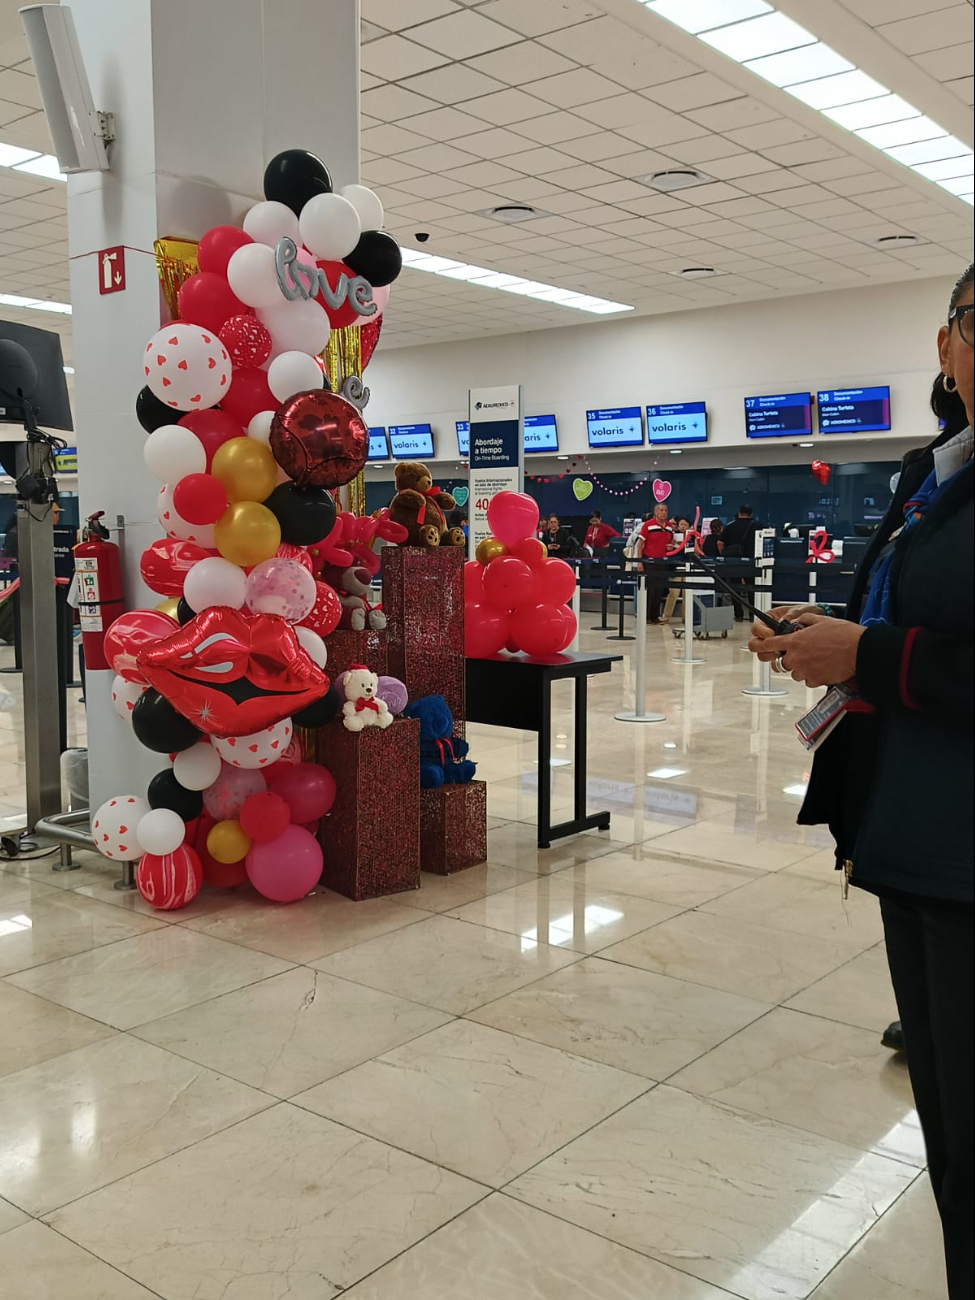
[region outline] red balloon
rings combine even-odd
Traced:
[[[509,615],[497,607],[485,604],[469,603],[465,605],[465,655],[471,658],[486,658],[497,653],[504,647],[509,635]]]
[[[540,603],[536,605],[523,605],[510,616],[511,635],[522,651],[531,656],[543,657],[555,654],[563,647],[566,625],[559,608],[553,605]]]
[[[572,597],[576,586],[575,573],[572,567],[559,558],[544,558],[534,569],[534,584],[535,602],[559,606],[566,604]]]
[[[484,602],[504,610],[512,610],[527,602],[533,602],[535,579],[533,572],[525,562],[512,556],[499,556],[483,569],[483,581]]]
[[[815,479],[822,485],[826,486],[829,482],[831,475],[831,467],[820,460],[814,460],[811,464],[811,470]]]
[[[316,599],[312,609],[300,625],[313,629],[320,636],[325,637],[338,626],[342,615],[342,608],[338,595],[330,585],[320,580],[316,580]]]
[[[270,727],[313,703],[328,691],[329,679],[304,651],[289,623],[278,615],[255,615],[222,607],[211,607],[138,655],[138,668],[151,685],[202,732],[222,737],[245,736]]]
[[[539,511],[537,503],[529,495],[505,490],[496,494],[490,499],[487,509],[487,521],[492,535],[496,537],[506,546],[513,546],[518,542],[534,534],[538,525]]]
[[[230,258],[237,249],[254,241],[242,230],[234,226],[225,225],[212,228],[206,232],[199,242],[197,250],[197,261],[200,271],[225,276]]]
[[[123,614],[112,623],[105,634],[103,646],[105,656],[115,673],[129,681],[141,683],[148,680],[137,665],[137,657],[140,651],[170,636],[179,626],[174,619],[156,610],[135,610]]]
[[[238,421],[241,426],[246,426],[256,413],[267,410],[276,410],[279,404],[269,389],[266,372],[255,368],[236,368],[233,372],[229,389],[221,400],[221,407]]]
[[[219,480],[206,472],[187,475],[176,483],[173,490],[173,506],[181,518],[192,524],[203,525],[215,523],[227,508],[228,502],[225,488]]]
[[[547,553],[543,542],[535,537],[526,537],[511,548],[511,554],[523,561],[532,568],[544,561]]]
[[[483,603],[484,599],[483,576],[486,569],[476,559],[465,562],[464,569],[464,587],[465,601],[472,603]]]
[[[203,878],[203,868],[199,857],[192,847],[184,844],[172,852],[164,855],[144,854],[136,867],[135,882],[138,890],[143,899],[159,910],[176,910],[186,905],[198,894]]]
[[[226,441],[244,436],[244,432],[240,423],[224,411],[217,408],[210,408],[204,410],[187,413],[178,423],[192,431],[202,443],[207,455],[207,470],[209,471],[215,451]]]
[[[290,543],[282,543],[275,553],[275,557],[293,559],[304,566],[309,572],[314,573],[314,561],[307,548]]]
[[[252,314],[233,315],[223,323],[218,332],[234,367],[260,367],[267,361],[272,349],[272,338],[265,325]]]
[[[348,483],[365,467],[368,446],[368,433],[359,410],[340,396],[324,389],[316,389],[293,395],[277,408],[270,430],[270,445],[276,461],[300,487],[316,486],[332,489]],[[236,373],[231,386],[232,396]]]
[[[209,272],[201,272],[188,278],[181,286],[178,293],[179,319],[218,332],[228,318],[247,312],[247,306],[239,300],[230,288],[224,276]]]
[[[576,635],[577,627],[577,619],[572,609],[568,605],[559,607],[565,626],[565,634],[559,650],[563,650],[567,648]]]
[[[242,830],[255,842],[269,842],[279,837],[291,822],[292,816],[288,803],[281,795],[270,791],[265,791],[250,796],[241,807],[238,818]]]
[[[186,574],[198,561],[214,554],[195,543],[171,538],[154,540],[143,553],[140,562],[140,572],[144,582],[153,591],[163,596],[178,597],[182,595]]]
[[[332,329],[340,328],[352,324],[359,318],[359,314],[346,296],[339,307],[331,308],[321,292],[316,300],[324,307]],[[325,275],[331,289],[335,291],[341,276],[345,276],[347,285],[356,276],[356,272],[340,261],[317,261],[316,265]]]
[[[281,797],[289,807],[292,821],[301,825],[316,821],[331,810],[336,796],[336,785],[333,775],[324,767],[315,763],[304,762],[299,765],[282,768],[273,778],[271,788],[275,794]]]

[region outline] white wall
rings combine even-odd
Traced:
[[[907,443],[931,436],[935,425],[926,403],[937,367],[936,334],[947,308],[951,282],[938,278],[780,299],[420,347],[378,350],[367,372],[372,396],[366,413],[370,426],[427,421],[434,427],[437,460],[457,463],[454,420],[466,417],[468,387],[519,382],[524,386],[526,412],[556,414],[561,452],[589,454],[585,425],[585,408],[703,400],[708,404],[709,448],[684,448],[683,466],[782,463],[819,454],[833,461],[900,458]],[[747,440],[744,427],[743,397],[760,394],[876,384],[891,385],[892,435],[812,435],[818,450],[793,453],[790,439]],[[603,471],[644,468],[657,449],[638,452],[597,452]],[[552,469],[552,458],[531,457],[532,467]],[[395,286],[389,311],[395,313]]]

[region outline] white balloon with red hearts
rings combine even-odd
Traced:
[[[202,525],[190,523],[178,514],[173,503],[173,484],[166,484],[161,488],[157,498],[157,519],[169,538],[193,542],[206,549],[214,550],[215,546],[214,526],[210,524]]]
[[[114,709],[120,718],[131,724],[132,711],[136,703],[147,688],[144,683],[132,682],[116,674],[113,681],[112,690],[112,701]]]
[[[154,334],[147,345],[144,356],[144,375],[146,384],[157,398],[170,408],[186,411],[203,410],[215,405],[227,391],[232,373],[232,364],[226,349],[215,332],[186,322],[176,322],[163,327]]]
[[[213,746],[224,761],[237,768],[258,769],[268,766],[282,757],[291,740],[293,732],[292,720],[288,718],[258,732],[242,736],[212,739]]]
[[[92,834],[96,849],[104,856],[113,860],[132,860],[141,856],[142,852],[137,836],[137,827],[142,818],[151,811],[148,802],[142,797],[130,794],[122,794],[107,800],[96,810],[91,824]]]

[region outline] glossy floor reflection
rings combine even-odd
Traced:
[[[418,893],[356,904],[323,890],[286,909],[247,890],[202,893],[184,912],[159,914],[111,886],[118,869],[85,853],[73,873],[53,873],[50,857],[0,865],[0,1298],[67,1296],[81,1300],[275,1299],[458,1300],[944,1300],[939,1235],[905,1065],[879,1046],[880,1032],[895,1014],[873,899],[841,896],[824,831],[794,825],[809,765],[792,726],[809,701],[800,686],[773,702],[740,694],[753,677],[741,634],[697,646],[707,662],[691,668],[671,662],[678,645],[664,629],[650,629],[647,706],[667,721],[629,726],[612,715],[633,705],[632,643],[623,643],[624,662],[590,683],[588,798],[612,814],[611,827],[536,849],[534,736],[471,726],[472,752],[489,787],[489,862],[449,878],[425,877]],[[22,722],[17,706],[0,717],[0,822],[10,832],[24,808]],[[568,814],[574,786],[571,689],[557,686],[553,732],[553,816]],[[83,743],[86,720],[72,692],[71,743]],[[620,645],[586,629],[582,649],[616,651]]]

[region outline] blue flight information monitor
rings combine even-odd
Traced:
[[[397,459],[413,459],[419,457],[432,457],[434,454],[432,430],[430,424],[412,424],[399,426],[389,426],[389,439],[392,456]]]
[[[707,440],[707,426],[706,407],[704,402],[649,405],[646,408],[647,442],[653,444],[703,442]]]
[[[369,437],[367,459],[371,461],[389,460],[389,450],[385,426],[370,427],[368,431]]]
[[[456,423],[456,430],[459,455],[463,457],[469,456],[470,438],[470,428],[469,421],[459,419]]]
[[[817,395],[820,431],[824,433],[834,433],[866,431],[883,431],[891,429],[890,414],[890,386],[874,387],[819,391]]]
[[[749,438],[780,437],[807,435],[811,432],[811,397],[809,393],[791,393],[744,398],[746,433]]]
[[[587,410],[586,417],[589,447],[595,448],[641,446],[644,440],[641,407],[629,407],[594,410]]]
[[[525,453],[550,452],[558,452],[558,439],[555,415],[542,415],[540,416],[525,416],[523,422],[523,446]]]

